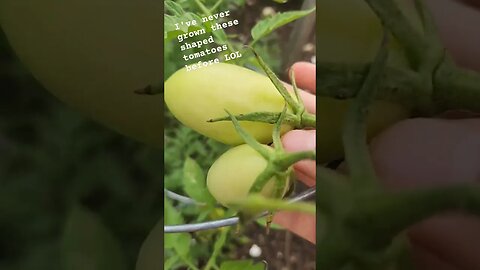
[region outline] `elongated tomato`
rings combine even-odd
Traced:
[[[17,55],[44,87],[60,99],[75,108],[80,110],[109,127],[144,142],[163,147],[162,124],[162,97],[140,96],[132,91],[161,80],[163,55],[162,48],[163,42],[162,31],[163,2],[146,0],[125,1],[109,0],[0,0],[0,24]]]
[[[224,143],[234,145],[241,144],[243,141],[235,130],[232,122],[223,122],[207,123],[209,119],[227,116],[226,109],[233,114],[245,114],[255,112],[281,112],[285,104],[284,100],[268,77],[247,69],[232,64],[220,63],[192,71],[182,69],[173,74],[165,83],[165,100],[166,104],[175,117],[185,125],[204,135]],[[258,140],[263,143],[268,143],[272,141],[272,131],[273,125],[263,123],[242,121],[241,125]],[[285,131],[290,128],[285,127]]]

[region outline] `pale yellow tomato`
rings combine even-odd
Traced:
[[[161,96],[141,96],[134,94],[134,90],[159,81],[162,77],[163,45],[162,31],[163,2],[146,0],[125,1],[109,0],[0,0],[0,23],[10,43],[20,59],[45,88],[60,99],[73,107],[82,111],[105,125],[133,138],[155,145],[162,146],[162,110],[163,102]]]
[[[250,190],[259,174],[267,167],[267,160],[247,144],[243,144],[230,149],[218,158],[210,168],[207,175],[207,188],[215,199],[220,203],[226,206],[237,201],[244,199],[248,196]],[[274,194],[275,178],[273,177],[262,189],[261,194],[266,197],[272,197]],[[263,146],[267,149],[274,150],[265,145]],[[285,193],[288,186],[287,184],[283,193]]]

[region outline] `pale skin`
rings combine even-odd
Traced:
[[[371,153],[376,171],[384,186],[390,189],[405,189],[465,182],[480,182],[480,118],[460,119],[421,119],[417,118],[399,122],[375,138],[370,145]],[[410,228],[408,232],[413,248],[413,257],[417,269],[436,270],[480,270],[480,218],[456,213],[449,213],[430,218]],[[428,3],[437,22],[442,39],[450,54],[459,65],[480,71],[480,12],[471,7],[463,6],[451,0],[429,0]],[[315,216],[297,213],[278,213],[273,220],[311,242],[315,244]],[[315,65],[303,62],[292,65],[298,86],[305,90],[302,96],[309,111],[315,114]],[[295,130],[283,135],[283,144],[288,151],[314,150],[315,146],[316,131]],[[294,166],[299,180],[310,186],[315,185],[315,161],[301,161]],[[469,0],[469,2],[480,7],[480,1]]]

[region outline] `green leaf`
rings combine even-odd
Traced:
[[[187,258],[189,254],[190,248],[191,243],[192,239],[189,233],[178,233],[177,236],[177,240],[174,246],[175,251],[176,251],[181,258]]]
[[[316,207],[314,203],[300,202],[291,202],[279,199],[267,198],[261,195],[257,194],[252,194],[243,199],[236,201],[231,203],[231,206],[236,208],[241,209],[244,214],[251,213],[257,213],[263,211],[270,211],[272,212],[284,210],[285,211],[302,212],[312,214],[316,214]]]
[[[163,219],[162,217],[151,231],[143,243],[139,253],[136,265],[136,270],[156,270],[161,269],[162,265],[161,253],[164,247],[163,240],[164,233],[163,230]]]
[[[302,11],[291,11],[277,14],[273,16],[263,20],[259,22],[252,28],[251,33],[253,40],[256,41],[266,36],[275,30],[286,24],[306,16],[313,12],[316,9],[314,8],[308,10]]]
[[[180,212],[174,207],[169,199],[165,196],[164,199],[164,211],[165,221],[165,225],[175,225],[184,223],[184,220]]]
[[[127,264],[119,243],[105,225],[101,221],[97,215],[80,206],[75,206],[72,210],[68,218],[66,223],[62,240],[62,251],[64,267],[65,270],[93,270],[110,269],[127,270]]]
[[[181,6],[173,1],[164,1],[165,10],[173,15],[164,14],[164,35],[166,40],[170,40],[175,39],[178,35],[192,31],[196,30],[201,29],[202,22],[201,17],[195,14],[190,12],[186,12]],[[192,20],[196,20],[196,25],[190,25],[190,27],[185,24],[181,24],[180,22],[191,22]],[[178,30],[175,24],[179,23],[178,24]]]
[[[165,197],[164,200],[164,209],[165,221],[165,225],[175,225],[184,223],[184,220],[180,212],[175,209],[171,203],[170,200]],[[177,245],[179,234],[166,234],[165,237],[164,247],[167,249],[168,248],[175,248],[175,245]]]
[[[177,255],[181,258],[182,261],[191,267],[192,263],[189,257],[190,250],[192,238],[189,233],[169,233],[164,235],[165,239],[164,244],[164,249],[173,249]],[[165,225],[175,225],[184,223],[184,220],[179,211],[173,207],[170,201],[165,196],[164,203]],[[168,257],[164,259],[169,259]]]
[[[256,264],[251,260],[239,260],[237,261],[227,261],[221,264],[220,269],[221,270],[265,270],[267,269],[265,265],[261,263]]]
[[[206,181],[204,173],[202,169],[196,161],[188,157],[184,163],[183,174],[183,180],[184,190],[186,194],[196,201],[206,203],[210,205],[215,204],[215,200],[209,192],[206,186],[205,180]]]
[[[207,265],[204,269],[209,269],[212,265],[216,265],[216,260],[220,253],[222,249],[225,245],[226,241],[230,228],[226,227],[228,228],[221,228],[221,233],[218,235],[214,245],[214,249],[210,258],[207,263]]]
[[[177,256],[172,256],[165,260],[164,268],[163,269],[172,269],[174,265],[178,263],[180,260],[181,259]],[[162,268],[154,268],[156,269],[160,269]]]

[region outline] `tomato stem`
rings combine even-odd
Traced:
[[[252,193],[257,193],[261,192],[263,188],[277,172],[276,168],[269,163],[265,169],[256,179],[249,191],[250,195]]]
[[[135,94],[144,95],[155,95],[160,94],[164,92],[164,87],[163,81],[162,83],[158,83],[149,85],[143,88],[135,90],[134,92]]]
[[[297,129],[312,128],[316,128],[316,115],[308,113],[304,113],[300,116],[292,114],[293,113],[286,112],[285,117],[283,124]],[[234,115],[238,121],[244,121],[259,122],[273,124],[277,123],[279,117],[281,113],[275,112],[252,112],[254,113],[242,114]],[[231,121],[231,119],[228,115],[224,117],[215,118],[207,120],[207,122]]]
[[[348,165],[353,184],[357,184],[363,188],[377,186],[377,181],[371,160],[367,144],[366,131],[366,121],[368,114],[368,109],[374,98],[388,57],[387,38],[386,33],[373,63],[370,67],[365,79],[353,103],[350,107],[347,113],[344,127],[344,131],[342,135],[345,151],[345,158]]]
[[[426,48],[428,47],[427,43],[420,32],[413,27],[397,5],[394,0],[365,0],[365,1],[377,15],[385,26],[389,29],[395,38],[402,44],[410,58],[411,63],[415,66],[418,62],[418,60],[422,58]]]
[[[226,112],[230,117],[235,129],[237,132],[245,142],[246,143],[265,158],[265,159],[269,160],[270,154],[268,150],[264,148],[262,144],[260,143],[251,135],[240,126],[240,124],[234,115],[227,111]]]
[[[301,105],[293,99],[283,83],[282,83],[276,75],[268,66],[255,50],[251,47],[248,47],[254,54],[257,60],[264,71],[271,81],[275,86],[279,93],[280,93],[291,108],[294,114],[297,114],[301,109]]]
[[[302,212],[312,214],[316,214],[316,209],[315,204],[303,202],[289,202],[284,200],[276,199],[264,198],[266,197],[256,194],[252,194],[243,200],[233,203],[232,206],[242,209],[248,212],[269,211],[273,212],[281,210],[287,211]]]
[[[275,158],[273,162],[277,166],[281,169],[284,170],[299,161],[304,160],[314,160],[316,159],[316,155],[315,151],[301,151],[303,152],[284,153],[280,154]]]
[[[390,102],[401,105],[407,109],[411,110],[413,114],[420,116],[431,116],[449,110],[462,109],[480,113],[480,75],[476,72],[456,67],[444,58],[444,62],[437,67],[433,79],[433,92],[425,91],[422,77],[418,72],[406,69],[402,69],[386,66],[383,77],[376,95],[376,99]],[[319,63],[317,66],[318,73],[317,80],[322,81],[317,88],[317,95],[339,99],[349,99],[355,97],[362,82],[362,79],[366,71],[370,68],[371,64],[361,64],[353,65],[326,63]],[[430,102],[424,102],[427,98]],[[428,103],[428,107],[423,107]]]
[[[370,240],[373,245],[384,245],[389,244],[392,238],[408,227],[415,224],[424,219],[433,215],[452,210],[461,210],[476,215],[480,215],[480,187],[477,185],[466,185],[460,185],[439,187],[420,190],[397,192],[398,193],[380,192],[366,195],[365,197],[359,196],[356,201],[356,206],[347,222],[352,226],[359,229],[358,235],[363,235]]]
[[[281,140],[281,131],[283,122],[286,116],[287,105],[286,103],[281,113],[278,118],[277,122],[274,127],[272,136],[275,149],[280,152],[283,152],[284,149]]]

